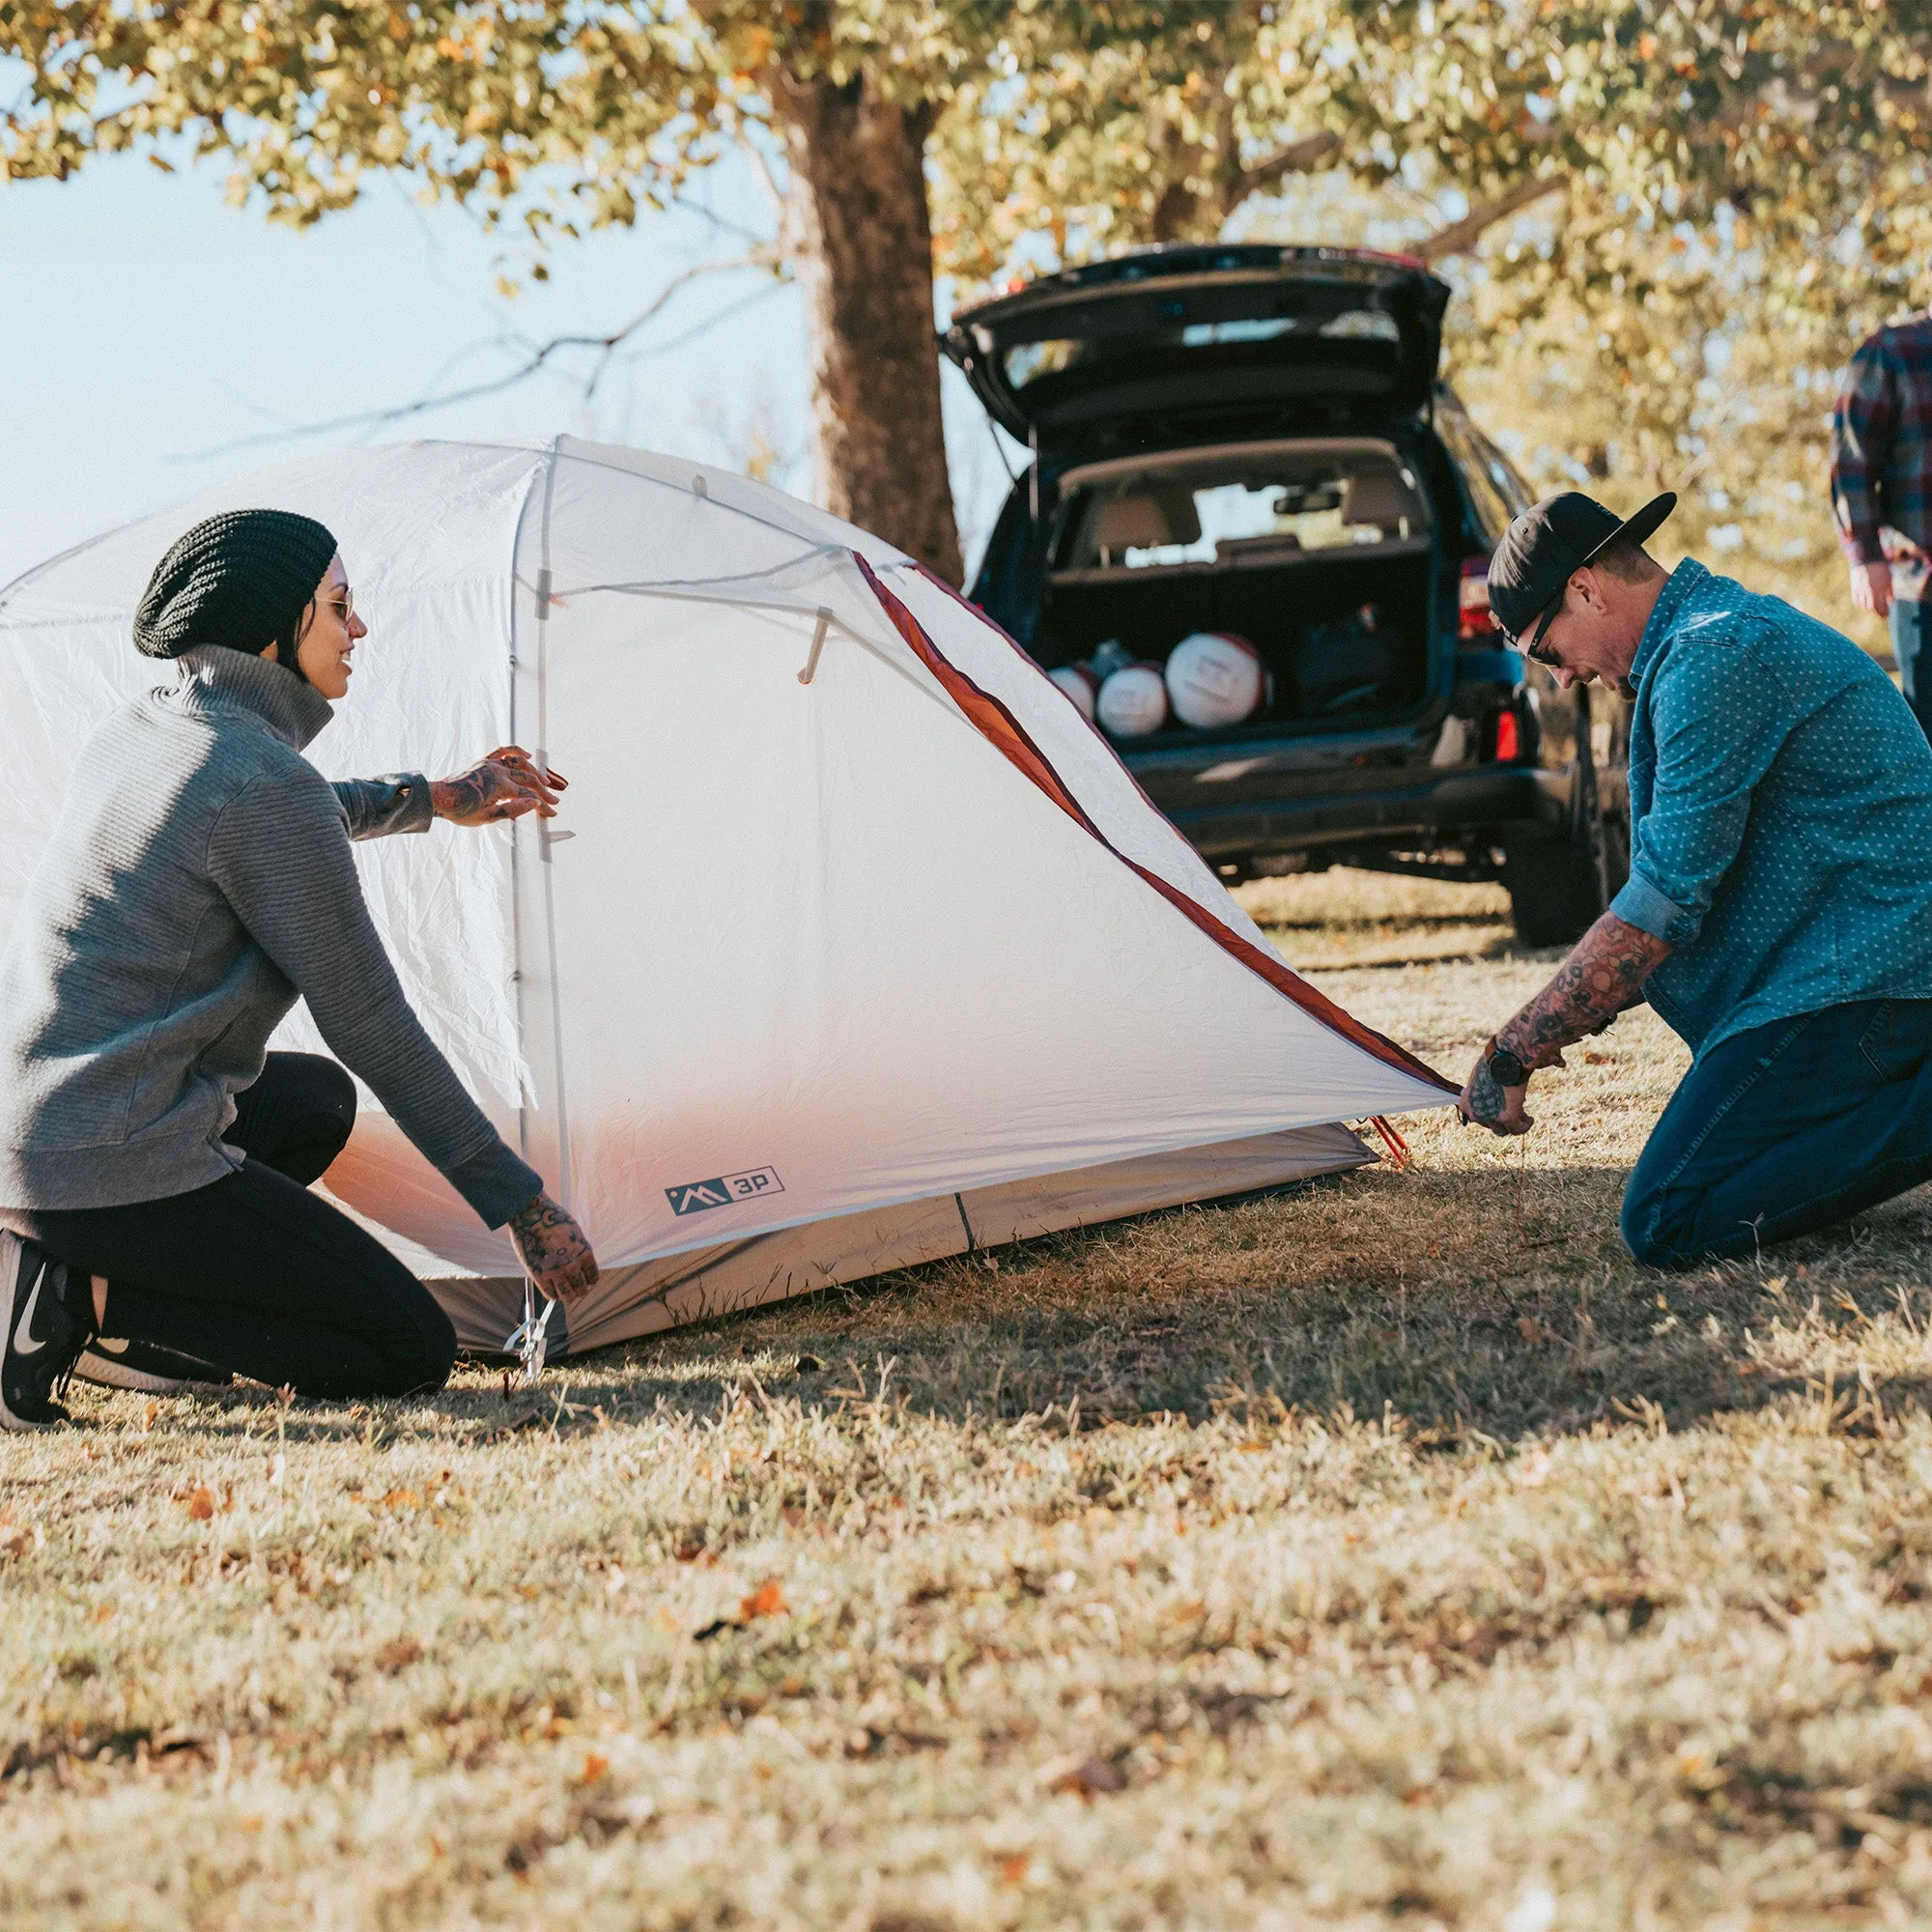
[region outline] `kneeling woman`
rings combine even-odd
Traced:
[[[144,1345],[310,1396],[394,1395],[440,1387],[455,1358],[454,1330],[430,1293],[376,1240],[308,1189],[349,1137],[355,1086],[330,1060],[265,1051],[270,1035],[300,995],[335,1056],[367,1083],[411,1140],[492,1228],[505,1225],[543,1292],[568,1300],[597,1279],[586,1239],[478,1108],[413,1015],[364,904],[350,839],[553,811],[562,781],[509,747],[458,779],[327,781],[300,755],[347,692],[361,624],[332,534],[312,519],[253,510],[209,519],[184,536],[158,564],[135,619],[134,643],[150,657],[174,660],[173,681],[119,708],[80,753],[58,821],[0,960],[0,1425],[18,1431],[65,1421],[59,1396],[84,1350]]]

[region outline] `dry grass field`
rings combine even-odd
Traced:
[[[1684,1060],[1658,1021],[1639,1011],[1532,1090],[1537,1133],[1510,1147],[1431,1115],[1408,1123],[1417,1160],[1260,1205],[1182,1213],[952,1264],[564,1366],[533,1408],[474,1369],[435,1401],[288,1408],[255,1389],[190,1404],[83,1394],[87,1431],[0,1445],[0,1919],[9,1927],[818,1927],[885,1932],[1000,1927],[1746,1928],[1932,1920],[1932,1304],[1925,1196],[1750,1264],[1667,1278],[1634,1267],[1613,1234],[1621,1182]],[[1248,890],[1286,952],[1351,1009],[1453,1070],[1549,965],[1512,951],[1498,895],[1336,875]]]

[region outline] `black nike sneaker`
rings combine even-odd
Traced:
[[[102,1336],[97,1336],[77,1357],[72,1373],[75,1378],[104,1387],[158,1395],[182,1394],[198,1387],[226,1385],[234,1379],[230,1372],[216,1365],[158,1344]]]
[[[0,1352],[0,1429],[17,1433],[53,1427],[70,1419],[61,1400],[78,1356],[94,1338],[90,1283],[83,1278],[79,1285],[85,1313],[77,1312],[71,1302],[69,1271],[35,1243],[0,1230],[0,1321],[4,1321],[4,1350]]]

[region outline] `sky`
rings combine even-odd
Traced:
[[[493,286],[508,262],[503,244],[459,208],[421,208],[405,183],[382,178],[354,209],[298,233],[225,206],[220,163],[167,174],[141,156],[110,156],[69,181],[0,185],[0,582],[92,535],[216,484],[315,451],[427,437],[489,440],[574,434],[740,467],[763,454],[772,483],[809,496],[807,339],[798,292],[753,269],[695,276],[604,366],[581,353],[499,392],[389,422],[344,421],[505,375],[559,332],[610,333],[644,309],[679,272],[701,263],[735,261],[775,226],[768,198],[749,167],[724,162],[700,178],[696,202],[554,250],[550,278],[506,300]],[[991,431],[962,382],[949,369],[945,407],[964,542],[974,554],[1008,485]]]

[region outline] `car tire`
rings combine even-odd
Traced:
[[[1567,838],[1511,845],[1503,878],[1509,892],[1517,938],[1525,947],[1545,948],[1575,943],[1602,914],[1628,874],[1628,839],[1620,823],[1607,820],[1602,809],[1594,771],[1586,760],[1579,774],[1575,822]]]

